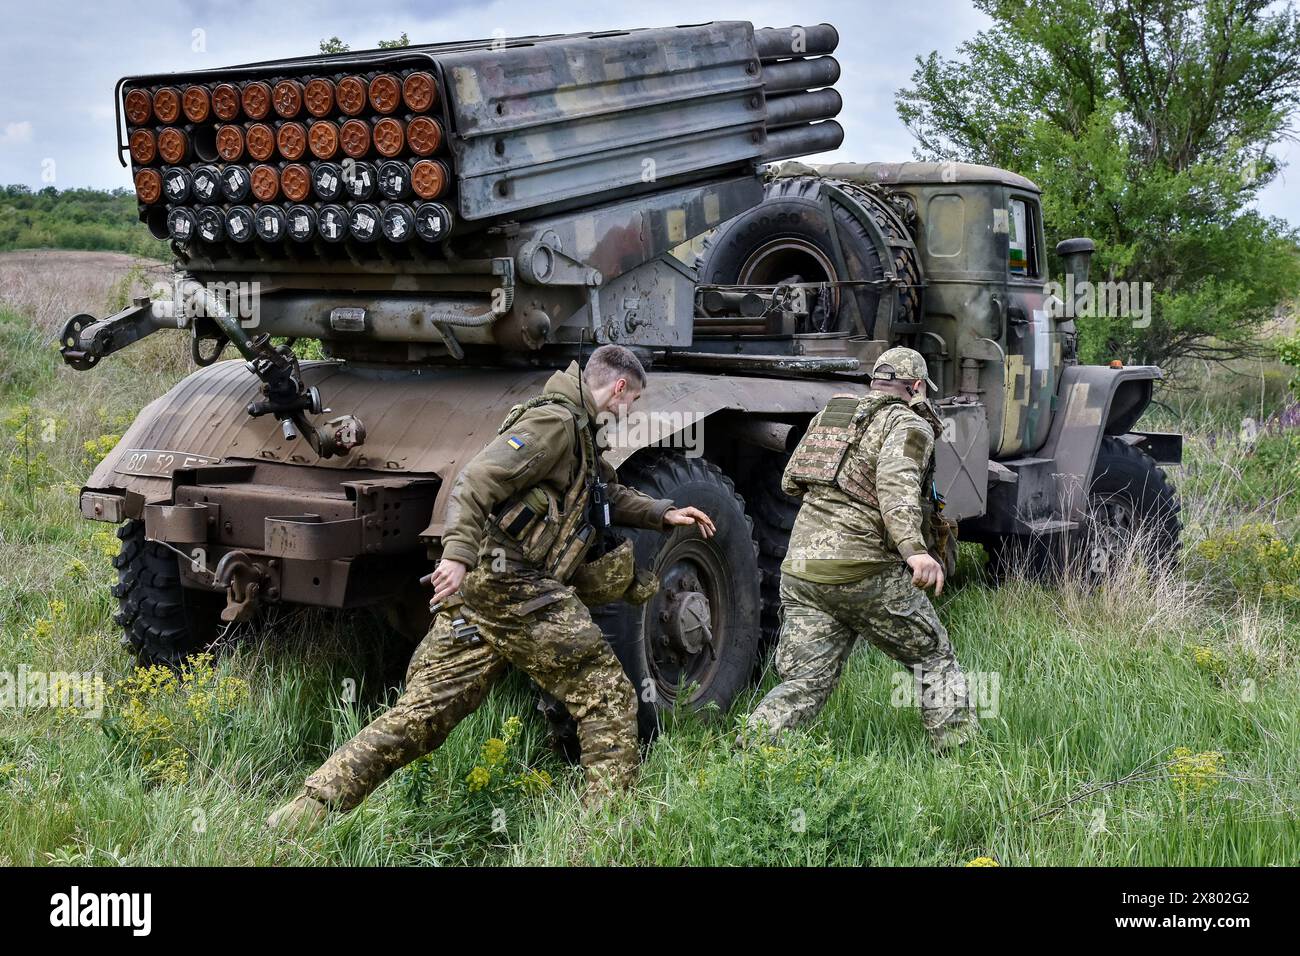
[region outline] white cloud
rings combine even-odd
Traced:
[[[3,132],[0,132],[0,146],[14,146],[31,142],[33,137],[33,124],[29,121],[19,121],[17,122],[9,122],[4,125]]]

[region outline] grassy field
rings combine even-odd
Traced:
[[[369,617],[288,611],[233,636],[231,651],[182,675],[132,671],[112,619],[112,531],[77,518],[78,485],[140,406],[188,371],[184,340],[159,334],[84,374],[64,370],[49,340],[68,313],[114,309],[151,276],[122,255],[0,254],[0,670],[99,672],[114,686],[102,720],[50,708],[0,711],[0,864],[849,864],[960,865],[984,857],[1003,865],[1294,865],[1300,857],[1300,426],[1276,419],[1288,403],[1283,369],[1258,363],[1227,372],[1187,368],[1143,424],[1188,432],[1188,462],[1174,474],[1184,498],[1185,556],[1177,575],[1156,582],[1137,572],[1095,593],[1016,582],[995,591],[982,581],[978,549],[963,549],[963,575],[939,602],[964,666],[998,690],[980,740],[954,758],[932,756],[914,711],[892,705],[898,668],[879,654],[860,647],[821,722],[777,748],[733,753],[735,724],[772,680],[771,674],[728,715],[675,714],[647,757],[636,793],[599,812],[581,810],[578,774],[550,752],[526,682],[513,678],[457,729],[442,750],[400,773],[358,811],[304,840],[269,835],[262,821],[330,751],[394,696],[409,650]]]

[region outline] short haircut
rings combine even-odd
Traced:
[[[607,344],[599,347],[592,352],[583,371],[584,380],[592,387],[602,387],[619,378],[627,379],[629,383],[639,389],[644,389],[646,382],[646,372],[641,362],[631,350],[623,346],[614,344]]]

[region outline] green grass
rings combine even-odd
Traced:
[[[1250,400],[1220,403],[1200,416],[1170,393],[1149,427],[1176,427],[1175,414],[1192,423],[1188,465],[1174,474],[1187,497],[1189,562],[1176,579],[1156,583],[1139,574],[1095,594],[1016,583],[995,591],[981,581],[976,548],[963,546],[963,575],[939,606],[967,671],[998,677],[998,703],[975,744],[955,757],[934,757],[914,711],[891,705],[899,668],[871,648],[859,648],[820,721],[779,748],[734,751],[735,725],[774,678],[770,674],[727,715],[675,714],[646,758],[636,791],[603,811],[582,811],[580,775],[550,752],[527,682],[516,676],[497,689],[436,754],[397,774],[358,810],[305,839],[269,835],[262,821],[326,755],[396,694],[409,649],[369,616],[288,611],[238,635],[204,688],[228,686],[241,691],[219,707],[181,689],[167,696],[111,694],[105,720],[86,719],[49,709],[0,710],[0,864],[705,864],[959,865],[985,855],[1004,865],[1291,865],[1300,855],[1300,667],[1300,611],[1293,605],[1206,586],[1213,567],[1194,561],[1196,545],[1246,521],[1269,522],[1295,544],[1295,439],[1279,429],[1275,451],[1233,442]],[[84,442],[120,432],[134,411],[185,372],[184,342],[159,334],[84,374],[63,369],[52,349],[0,304],[0,342],[7,350],[0,385],[0,659],[0,670],[95,671],[111,684],[133,676],[114,624],[107,528],[77,518],[77,489],[89,468]],[[523,727],[485,789],[473,790],[467,776],[486,763],[482,747],[518,715]],[[1174,770],[1175,748],[1220,755],[1212,777]],[[169,733],[158,740],[132,725],[141,715],[173,719]],[[535,769],[547,772],[552,784],[539,792],[511,784]],[[179,747],[170,774],[155,762]]]

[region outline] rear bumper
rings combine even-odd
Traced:
[[[419,533],[428,523],[440,482],[437,478],[383,475],[257,463],[215,464],[175,471],[170,501],[146,503],[139,495],[110,489],[85,489],[81,497],[82,515],[93,520],[119,522],[128,518],[144,518],[146,539],[166,544],[175,550],[185,586],[215,591],[226,590],[217,573],[223,559],[233,554],[249,565],[262,582],[261,593],[270,599],[328,607],[344,607],[378,603],[411,583],[427,561],[427,547]]]

